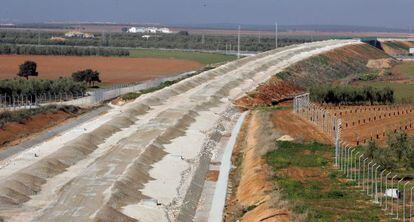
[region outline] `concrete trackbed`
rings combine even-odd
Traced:
[[[286,47],[238,60],[190,78],[156,92],[142,96],[130,104],[113,108],[106,114],[89,121],[50,140],[14,155],[0,162],[0,216],[7,221],[163,221],[190,220],[194,215],[201,190],[194,187],[202,187],[205,174],[209,163],[208,158],[218,149],[220,138],[230,132],[241,113],[232,107],[232,102],[289,65],[311,56],[350,44],[359,44],[353,40],[331,40]]]

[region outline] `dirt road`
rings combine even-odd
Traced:
[[[215,150],[220,139],[236,113],[231,103],[246,92],[250,91],[279,71],[291,64],[313,55],[356,42],[349,40],[344,41],[330,41],[311,43],[284,48],[235,61],[185,80],[154,93],[144,95],[126,106],[112,108],[107,114],[88,122],[53,139],[6,159],[0,163],[0,217],[10,221],[175,221],[179,214],[191,219],[193,212],[183,210],[188,202],[184,199],[199,166],[199,159],[201,154]]]

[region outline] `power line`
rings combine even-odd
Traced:
[[[276,21],[275,26],[275,48],[278,48],[278,24]]]
[[[239,60],[240,57],[240,33],[241,27],[239,24],[238,29],[238,53],[237,56]]]

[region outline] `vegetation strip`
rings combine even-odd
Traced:
[[[129,50],[125,49],[115,48],[89,47],[60,46],[50,46],[28,45],[0,45],[0,54],[4,54],[9,55],[9,54],[16,55],[43,55],[66,56],[129,56],[130,54]]]
[[[310,89],[310,93],[312,101],[328,104],[337,104],[353,105],[370,104],[370,105],[377,104],[390,104],[394,103],[394,92],[391,88],[387,87],[382,88],[364,87],[341,86],[331,85],[326,86],[315,86]]]
[[[105,33],[94,33],[94,38],[65,37],[64,33],[60,32],[49,32],[25,31],[25,32],[10,30],[0,30],[0,43],[6,44],[26,44],[35,45],[39,44],[43,45],[72,46],[117,47],[143,48],[187,49],[220,50],[228,49],[236,52],[237,40],[233,35],[223,35],[215,34],[209,35],[191,34],[185,31],[173,34],[163,34],[151,35],[147,38],[142,38],[148,34],[120,33]],[[274,49],[275,44],[273,36],[263,36],[259,39],[255,36],[244,35],[241,39],[241,46],[244,51],[265,51]],[[331,39],[328,37],[292,36],[288,36],[280,37],[278,43],[280,47],[308,42],[314,40]]]
[[[14,122],[22,123],[26,120],[37,114],[54,113],[61,111],[72,114],[77,114],[80,112],[80,108],[79,108],[75,106],[66,106],[50,105],[48,106],[43,106],[38,108],[32,109],[24,109],[12,112],[8,111],[7,111],[0,113],[0,128],[3,128],[7,123]]]

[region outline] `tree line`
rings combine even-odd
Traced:
[[[395,100],[394,96],[394,92],[391,88],[387,87],[381,88],[376,88],[368,86],[363,87],[343,86],[338,86],[330,85],[328,86],[315,86],[310,89],[311,100],[316,102],[323,103],[339,105],[344,105],[379,104],[392,104]]]
[[[121,33],[95,33],[95,39],[68,38],[64,41],[56,41],[51,39],[51,37],[64,37],[64,33],[54,32],[41,32],[29,31],[25,32],[13,31],[0,31],[0,43],[14,44],[49,45],[83,46],[106,47],[158,48],[179,49],[193,49],[216,50],[223,50],[228,49],[237,50],[237,35],[210,35],[188,34],[177,33],[175,34],[162,34],[152,35],[149,39],[142,37],[147,34]],[[274,37],[269,35],[265,36],[243,35],[241,39],[241,50],[246,51],[266,51],[275,48],[275,42]],[[308,36],[289,36],[287,37],[280,37],[278,43],[278,47],[308,42],[316,40]]]
[[[0,80],[0,96],[29,96],[33,97],[45,94],[51,95],[56,94],[66,94],[80,95],[86,93],[86,86],[83,82],[79,82],[75,81],[71,78],[61,78],[54,80],[34,79],[30,79],[16,78],[14,79]]]
[[[68,56],[129,56],[129,50],[124,49],[95,47],[85,47],[63,46],[48,46],[26,45],[0,45],[0,54],[6,54],[29,55],[45,55]]]

